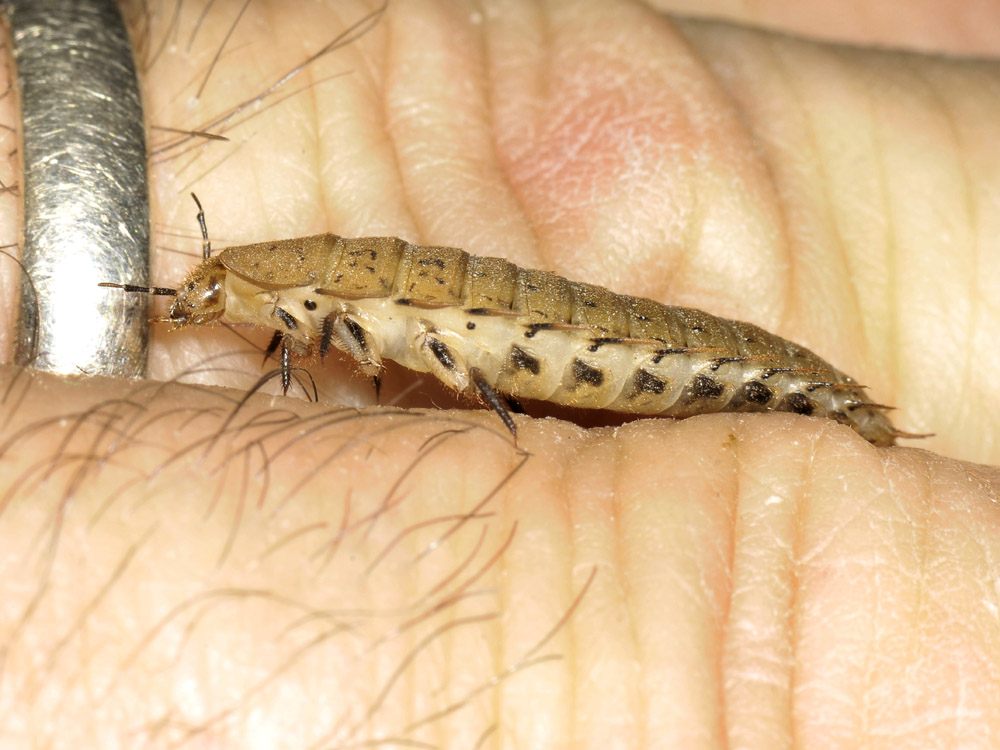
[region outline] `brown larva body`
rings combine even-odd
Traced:
[[[285,364],[291,350],[305,355],[334,345],[352,355],[366,374],[377,376],[384,357],[417,371],[430,372],[457,391],[481,393],[513,431],[513,424],[496,393],[581,407],[677,417],[721,411],[786,411],[831,418],[848,425],[877,446],[889,446],[900,434],[876,405],[867,402],[860,385],[811,352],[748,323],[725,320],[702,312],[613,293],[601,287],[569,281],[553,273],[520,268],[503,259],[472,256],[455,248],[415,246],[393,237],[346,239],[328,234],[229,248],[195,268],[178,292],[168,319],[176,325],[208,323],[224,314],[228,320],[275,328],[280,333]]]

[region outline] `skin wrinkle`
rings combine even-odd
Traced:
[[[481,46],[484,63],[484,72],[483,77],[487,91],[484,97],[486,109],[485,119],[488,124],[491,135],[489,140],[491,148],[490,156],[503,186],[505,193],[509,195],[516,208],[520,232],[528,236],[533,253],[537,253],[539,241],[534,228],[528,219],[529,211],[523,199],[523,195],[517,188],[511,176],[508,163],[503,157],[500,130],[496,107],[497,81],[500,74],[494,49],[496,43],[492,41],[491,26],[494,22],[489,18],[489,12],[479,6],[484,18],[482,25]]]
[[[713,84],[713,97],[725,102],[735,114],[733,120],[738,123],[745,138],[745,142],[751,144],[755,155],[754,162],[766,175],[769,184],[773,191],[774,175],[767,154],[761,149],[753,136],[740,104],[727,88],[725,83],[690,36],[690,28],[682,20],[673,26],[683,41],[686,52],[698,67],[702,75]],[[703,235],[705,210],[696,195],[694,213],[702,217],[701,221],[691,221],[686,233],[684,245],[690,247],[699,247]],[[665,278],[683,278],[690,258],[688,253],[673,254],[669,265],[662,270]],[[787,220],[781,203],[777,202],[783,232],[781,246],[785,251],[784,266],[794,273],[794,266],[788,260]],[[782,320],[786,314],[785,309],[779,309],[777,319]],[[787,307],[787,300],[781,306]]]
[[[968,226],[972,229],[969,233],[971,261],[967,274],[968,278],[977,279],[981,265],[978,226],[978,215],[972,182],[967,166],[960,156],[963,152],[961,135],[957,127],[951,110],[945,98],[928,76],[915,69],[911,74],[925,87],[929,98],[944,119],[953,142],[955,168],[960,177]],[[959,387],[955,389],[956,400],[967,402],[973,395],[971,379],[975,370],[972,359],[975,348],[971,341],[975,330],[973,323],[977,318],[981,308],[979,295],[972,294],[969,299],[969,307],[965,326],[966,336],[970,343],[965,349],[963,375]]]
[[[322,207],[322,227],[337,227],[337,212],[333,210],[334,193],[321,189],[325,180],[324,167],[332,161],[331,151],[335,151],[339,147],[334,141],[328,149],[328,139],[323,138],[323,124],[321,114],[322,108],[318,100],[319,92],[315,89],[318,82],[316,73],[311,66],[304,71],[308,80],[309,104],[315,137],[313,148],[318,161],[317,167],[318,177],[316,184],[317,195],[315,202]],[[352,66],[352,75],[362,76],[369,81],[373,81],[374,77],[371,73],[372,65],[367,48],[360,50],[356,47],[351,48],[365,64],[361,71]],[[338,10],[338,6],[334,5],[331,10],[343,27],[347,26]]]
[[[518,208],[518,215],[525,223],[531,239],[530,256],[533,263],[543,267],[551,267],[542,254],[544,249],[533,222],[529,219],[531,211],[523,189],[513,177],[513,161],[509,144],[517,144],[519,131],[525,128],[528,132],[524,142],[532,143],[537,139],[539,130],[539,107],[518,107],[519,117],[504,119],[499,104],[501,87],[506,94],[515,76],[499,63],[504,58],[494,50],[510,37],[507,8],[499,9],[496,3],[488,3],[484,13],[484,32],[489,86],[490,120],[493,130],[492,144],[499,171]],[[542,40],[538,46],[540,50],[534,57],[548,55],[551,48],[547,14],[538,3],[518,8],[521,15],[530,14],[530,21],[537,20]],[[534,102],[549,101],[549,64],[530,65],[532,81],[542,91],[534,91]],[[519,57],[525,53],[519,47],[515,68],[518,73],[529,67],[525,59]],[[530,35],[519,29],[518,40]],[[519,96],[518,105],[524,104]],[[525,120],[531,120],[526,126]]]
[[[891,392],[899,393],[899,365],[900,359],[898,345],[900,338],[899,304],[896,292],[896,281],[898,277],[896,263],[899,247],[897,240],[886,166],[884,145],[886,144],[878,107],[875,102],[870,83],[865,89],[868,96],[871,130],[875,156],[873,164],[881,195],[882,214],[885,218],[886,281],[884,293],[888,298],[886,302],[887,317],[885,338],[889,342],[897,342],[897,356],[890,356],[888,366],[883,368],[883,376],[888,382]]]
[[[542,114],[536,137],[515,151],[507,150],[508,171],[523,203],[530,207],[545,257],[549,257],[548,247],[569,246],[571,258],[581,253],[578,244],[587,242],[585,229],[573,234],[574,217],[586,208],[621,196],[607,193],[606,185],[622,170],[631,131],[654,128],[648,112],[629,104],[629,94],[636,88],[643,89],[650,65],[629,65],[616,58],[616,49],[611,45],[597,47],[594,54],[585,58],[564,40],[576,28],[562,9],[558,14],[561,32],[547,50],[551,49],[548,82],[552,97]],[[620,114],[623,110],[634,115],[628,132],[620,132]],[[545,267],[560,268],[561,264],[542,263]],[[576,163],[573,156],[584,153],[583,160]],[[613,35],[621,33],[616,25],[609,33]],[[553,77],[562,85],[554,88]],[[582,226],[589,225],[584,216]]]
[[[492,88],[485,57],[484,31],[464,16],[453,14],[442,19],[441,25],[455,31],[454,49],[443,55],[423,51],[426,47],[436,48],[436,35],[419,46],[409,40],[401,42],[404,57],[407,49],[418,47],[425,63],[420,70],[434,78],[452,79],[442,93],[431,92],[429,97],[438,99],[455,114],[447,122],[437,118],[427,121],[423,115],[405,111],[399,122],[399,138],[414,140],[417,147],[401,159],[405,184],[421,195],[424,202],[416,202],[418,216],[428,216],[420,234],[434,243],[470,248],[481,255],[496,255],[507,251],[516,254],[525,241],[526,233],[522,223],[506,221],[503,216],[510,213],[508,204],[516,201],[497,162],[491,126],[490,96]],[[401,99],[393,106],[413,109],[411,98],[421,93],[399,94],[397,84],[388,92],[390,101]],[[475,57],[474,71],[460,70],[453,72],[455,58],[462,56],[461,49]],[[467,226],[455,216],[476,216],[476,221]],[[505,235],[499,226],[513,224],[517,227]]]
[[[803,562],[803,518],[808,512],[817,442],[811,442],[808,448],[807,458],[803,463],[801,490],[800,496],[794,499],[794,520],[792,525],[793,535],[790,544],[792,568],[790,574],[792,579],[789,604],[789,632],[791,644],[791,662],[788,692],[789,735],[792,747],[801,747],[800,739],[804,734],[801,728],[801,712],[797,711],[800,674],[802,636],[800,626],[803,603],[800,596],[802,577],[800,572]]]
[[[581,748],[625,748],[644,745],[633,736],[641,726],[635,701],[638,690],[635,679],[637,664],[632,612],[625,581],[627,574],[621,548],[618,493],[612,488],[618,486],[620,469],[617,456],[604,464],[606,471],[595,470],[594,454],[600,452],[600,440],[594,435],[583,435],[581,444],[569,461],[569,508],[574,539],[573,571],[587,571],[590,559],[598,573],[593,585],[596,602],[582,602],[580,621],[588,620],[589,611],[593,609],[593,619],[587,622],[576,622],[573,626],[576,676],[574,696],[572,745]],[[607,713],[605,721],[597,720],[596,706],[603,706]],[[589,648],[595,641],[599,644],[596,649]],[[626,633],[625,643],[617,640]]]
[[[788,600],[784,626],[784,631],[788,639],[789,663],[794,665],[795,637],[797,630],[796,606],[798,553],[795,544],[801,539],[798,535],[798,522],[801,500],[793,497],[786,500],[792,502],[791,519],[791,527],[795,532],[790,540],[785,543],[789,552],[784,564],[791,580],[788,587]],[[788,711],[785,719],[786,735],[794,747],[794,710],[795,689],[794,691],[794,673],[789,676],[785,689],[788,702]],[[804,492],[807,485],[811,463],[811,456],[809,462],[803,461],[798,463],[794,484]]]
[[[867,551],[869,556],[868,569],[873,572],[873,583],[870,594],[870,610],[872,614],[870,624],[871,635],[869,641],[877,646],[864,652],[862,671],[865,683],[860,702],[859,737],[870,736],[874,723],[872,719],[874,712],[872,695],[875,691],[876,671],[878,660],[876,652],[884,639],[880,638],[880,628],[881,620],[885,613],[882,602],[885,589],[882,584],[880,558],[882,554],[880,536],[876,525],[871,536],[875,538]],[[884,461],[880,467],[884,473]],[[878,518],[875,523],[886,519]],[[897,605],[894,601],[890,606]]]
[[[771,58],[775,63],[774,68],[780,76],[789,95],[788,100],[795,105],[805,132],[806,142],[798,145],[796,157],[800,162],[805,160],[801,158],[806,148],[813,157],[812,165],[819,178],[816,182],[821,186],[822,204],[822,225],[832,230],[832,246],[836,248],[836,253],[842,262],[845,252],[844,244],[830,207],[832,202],[828,177],[823,166],[822,150],[819,145],[808,108],[804,104],[803,92],[797,85],[797,76],[789,68],[784,58],[784,50],[780,49],[776,40],[771,40],[767,46]],[[798,286],[792,285],[788,308],[800,310],[815,304],[815,298],[803,299],[801,295],[796,293]],[[856,316],[859,306],[855,288],[850,283],[846,287],[851,293]],[[785,319],[780,322],[783,330],[793,330],[790,319]],[[794,262],[799,255],[792,250],[790,256],[792,268],[800,264]],[[790,243],[801,246],[801,242],[797,242],[790,238]],[[795,318],[800,318],[802,314],[797,314]]]
[[[816,130],[813,117],[807,108],[803,114],[814,150],[817,157],[816,162],[826,206],[825,220],[832,229],[833,245],[836,250],[836,259],[844,270],[844,276],[848,279],[853,279],[851,258],[836,207],[838,203],[833,194],[838,187],[831,176],[831,171],[826,162],[830,155],[820,146],[821,139],[816,137]],[[862,324],[864,308],[857,283],[849,283],[845,285],[848,291],[853,309],[841,316],[850,320],[850,325],[852,345],[860,349],[865,360],[873,347],[866,327]],[[852,66],[841,50],[837,49],[830,52],[830,56],[836,59],[839,71],[846,71]]]
[[[393,84],[394,72],[398,75],[400,69],[408,72],[409,65],[405,60],[397,62],[395,58],[400,57],[397,50],[406,43],[398,40],[407,35],[398,28],[393,16],[389,18],[387,37],[389,37],[385,67],[387,72],[381,94],[383,113],[383,126],[391,145],[396,172],[402,177],[400,181],[404,206],[421,206],[417,196],[420,184],[414,185],[407,177],[411,170],[404,169],[404,165],[411,162],[401,156],[401,150],[405,150],[400,144],[398,118],[393,116],[392,106],[398,104],[389,93],[397,87]],[[433,229],[418,210],[414,208],[407,211],[410,223],[414,226],[417,238],[421,240],[434,235]],[[414,117],[413,112],[404,112],[405,117],[409,119]]]
[[[884,284],[872,284],[872,279],[884,278],[886,261],[881,260],[893,250],[886,242],[886,232],[882,231],[870,244],[874,252],[852,253],[849,246],[853,243],[868,247],[867,238],[876,231],[868,226],[879,223],[879,217],[886,215],[885,203],[878,204],[879,193],[885,198],[885,187],[880,169],[880,153],[875,145],[876,136],[872,127],[859,128],[851,144],[858,152],[850,151],[846,159],[865,164],[860,170],[860,189],[855,191],[851,176],[837,170],[837,147],[827,149],[832,179],[837,180],[833,193],[842,199],[832,205],[832,214],[844,243],[840,247],[845,250],[843,272],[853,282],[850,288],[855,305],[854,337],[864,343],[856,355],[875,372],[884,371],[885,349],[884,324],[887,302]],[[848,89],[843,96],[859,117],[851,122],[861,120],[860,113],[865,112],[864,122],[870,125],[874,120],[875,105],[870,84],[864,80],[864,70],[851,59],[850,50],[840,50],[838,56],[843,72],[837,84]],[[871,202],[859,205],[864,198],[871,198]],[[871,208],[882,205],[881,213]],[[856,210],[860,215],[860,220],[853,215]],[[876,186],[869,185],[874,179]]]
[[[731,510],[728,539],[728,594],[723,603],[724,611],[720,614],[719,623],[720,643],[715,666],[718,685],[717,691],[719,696],[718,731],[720,737],[725,738],[727,748],[731,744],[733,739],[727,722],[728,708],[726,685],[725,663],[731,630],[734,590],[734,576],[736,560],[736,533],[741,513],[742,491],[742,481],[740,447],[740,437],[734,429],[732,440],[728,441],[725,447],[731,455],[734,478],[734,493],[729,503]]]
[[[706,74],[717,84],[716,89],[721,100],[729,103],[736,115],[735,119],[745,128],[747,135],[746,141],[754,151],[756,163],[765,175],[769,196],[768,205],[773,207],[777,220],[779,255],[775,256],[774,267],[780,269],[782,277],[779,283],[782,290],[796,289],[798,285],[798,265],[793,262],[788,209],[785,201],[780,198],[779,180],[776,172],[772,151],[761,142],[752,121],[752,115],[731,89],[731,84],[711,62],[710,58],[704,51],[705,43],[702,36],[706,30],[701,22],[677,21],[677,27],[686,41],[688,48]],[[790,319],[793,302],[792,295],[785,292],[778,295],[778,307],[773,307],[768,321],[760,320],[773,325],[780,325],[782,321]],[[681,254],[682,260],[688,256]]]
[[[643,662],[638,657],[640,645],[636,624],[635,611],[636,604],[632,596],[632,588],[629,584],[629,570],[623,550],[624,533],[621,521],[623,514],[618,489],[621,485],[622,474],[624,467],[622,443],[615,441],[612,457],[612,485],[615,489],[611,496],[611,507],[613,518],[612,542],[614,546],[614,558],[616,562],[616,576],[622,595],[624,614],[628,621],[628,631],[630,639],[630,652],[636,665],[631,693],[638,697],[638,703],[635,707],[636,747],[649,747],[649,738],[646,729],[649,723],[648,704],[644,701],[640,688],[646,678]]]
[[[832,6],[827,4],[772,2],[733,2],[729,0],[650,0],[651,5],[660,7],[666,12],[674,12],[773,30],[778,33],[799,35],[817,40],[942,54],[992,56],[998,51],[996,29],[1000,27],[1000,16],[991,0],[942,3],[933,1],[925,3],[882,2],[877,5],[865,4],[866,16],[847,12],[843,3]]]
[[[933,88],[926,76],[914,68],[906,71],[907,77],[922,84],[928,95],[928,100],[932,102],[945,120],[957,146],[957,135],[954,131],[953,122],[944,103],[939,96],[935,96]],[[901,318],[906,314],[901,305],[893,305],[892,327],[893,339],[903,354],[902,350],[906,345],[905,339],[894,332],[901,330]],[[897,366],[892,369],[892,384],[904,399],[908,382],[912,382],[912,377],[906,377],[906,370],[902,370]],[[963,186],[967,187],[968,181],[967,173],[958,158],[957,168],[963,179]],[[968,368],[963,378],[962,385],[967,386],[973,369]],[[968,295],[972,305],[976,304],[976,295]],[[959,388],[955,392],[956,400],[960,400]],[[904,361],[902,357],[895,358],[896,362]],[[883,174],[885,173],[884,164],[880,161]],[[881,124],[881,120],[875,118],[876,125]],[[894,290],[898,287],[892,283],[890,288]],[[889,217],[893,216],[893,212],[886,212]],[[888,154],[889,150],[883,150],[882,154]],[[894,264],[893,273],[894,278],[896,269]],[[971,349],[965,356],[971,356]],[[882,143],[888,142],[883,138]],[[897,298],[894,292],[893,297]]]
[[[910,664],[924,663],[925,657],[923,646],[924,624],[927,620],[925,613],[928,601],[925,595],[925,588],[923,584],[929,573],[928,563],[930,532],[932,519],[930,515],[932,506],[930,483],[926,480],[920,482],[921,498],[919,505],[926,508],[926,515],[918,520],[919,536],[916,547],[918,565],[914,582],[916,590],[914,595],[915,605],[913,609],[914,619],[911,634]],[[884,462],[883,471],[887,471],[885,466],[893,462],[891,457]]]
[[[444,236],[448,245],[473,248],[478,255],[497,255],[507,252],[515,258],[534,242],[534,233],[525,215],[525,207],[510,181],[510,177],[497,151],[498,131],[494,104],[496,96],[495,71],[489,52],[491,27],[462,18],[457,23],[463,24],[462,34],[470,39],[463,45],[472,48],[476,63],[475,77],[469,86],[474,86],[476,94],[474,107],[449,91],[448,95],[461,120],[470,121],[463,129],[468,133],[469,146],[456,150],[458,165],[447,170],[447,179],[441,183],[454,182],[458,184],[457,193],[468,196],[466,205],[452,206],[453,200],[443,201],[449,208],[443,217],[447,224],[438,227],[432,236]],[[457,216],[470,215],[480,216],[472,232],[455,233],[455,227],[462,225],[451,213]],[[471,185],[465,186],[460,181],[465,174],[469,175]],[[458,142],[464,135],[458,132],[454,141]],[[436,224],[442,224],[442,218],[436,218]]]
[[[899,735],[913,732],[915,723],[920,728],[929,729],[940,724],[950,724],[954,728],[947,738],[942,740],[942,746],[950,746],[958,741],[965,710],[961,704],[964,700],[963,690],[956,696],[960,705],[942,704],[935,698],[920,694],[928,690],[934,690],[933,685],[925,687],[916,681],[907,696],[907,706],[930,703],[931,714],[923,716],[906,715],[900,719],[901,726],[896,730]],[[933,642],[939,629],[943,610],[950,610],[949,599],[936,600],[932,597],[926,597],[927,606],[920,619],[921,628],[918,632],[918,644]],[[925,562],[927,555],[939,549],[946,555],[951,545],[948,538],[950,530],[946,521],[942,524],[927,523],[923,533],[929,536],[939,536],[936,546],[921,550],[922,563],[929,570],[934,567]],[[955,651],[951,665],[959,669],[964,662],[962,657],[967,654]],[[986,664],[995,663],[994,654],[983,654],[979,661]],[[933,488],[936,483],[934,477],[920,482],[922,488]],[[961,621],[965,615],[960,613],[953,617],[949,611],[947,620]],[[923,672],[924,661],[913,661],[914,666]],[[973,541],[976,535],[971,534],[964,538]],[[963,679],[959,676],[951,679],[964,683]],[[984,677],[978,672],[975,679],[980,680]],[[980,720],[984,717],[981,712],[975,719]],[[959,525],[964,521],[958,516]],[[973,616],[969,624],[976,622]],[[895,728],[896,722],[889,726]],[[994,616],[994,629],[996,624]]]

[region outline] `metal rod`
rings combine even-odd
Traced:
[[[2,6],[12,27],[14,56],[17,64],[22,120],[24,219],[23,260],[28,278],[23,280],[14,360],[49,372],[138,376],[144,375],[148,332],[145,295],[112,294],[96,285],[103,281],[123,281],[143,285],[148,283],[149,251],[149,216],[144,125],[131,46],[114,0],[4,0]]]

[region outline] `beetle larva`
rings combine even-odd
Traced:
[[[202,212],[198,215],[205,238],[203,262],[193,269],[178,290],[108,283],[124,290],[176,296],[167,317],[154,319],[178,327],[207,324],[222,318],[276,329],[269,354],[280,348],[282,385],[286,393],[291,381],[291,355],[326,354],[332,344],[352,356],[365,374],[377,378],[385,357],[416,371],[430,372],[456,391],[480,395],[515,433],[514,422],[501,396],[545,400],[578,407],[677,417],[724,411],[758,412],[771,410],[826,417],[848,425],[873,444],[887,447],[906,434],[894,428],[879,405],[865,400],[863,387],[810,351],[751,324],[722,319],[697,310],[664,305],[651,300],[616,294],[598,286],[569,281],[553,273],[521,268],[504,259],[474,256],[456,248],[415,246],[395,237],[344,238],[330,234],[231,247],[212,257]]]

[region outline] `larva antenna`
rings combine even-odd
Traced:
[[[118,288],[131,293],[143,293],[162,296],[177,296],[177,290],[169,288],[145,286],[107,282],[102,282],[98,284],[99,287]]]
[[[211,256],[211,244],[208,235],[204,211],[200,202],[195,193],[192,192],[191,195],[199,210],[197,215],[197,219],[200,226],[203,240],[203,259],[209,259]]]

